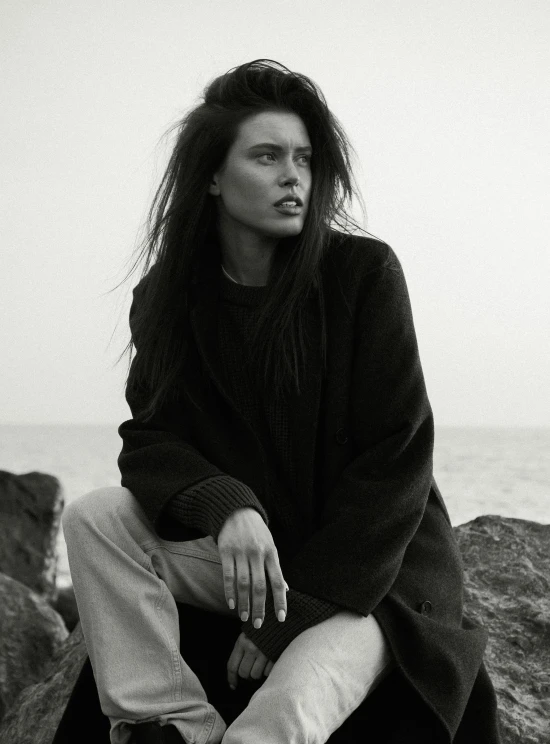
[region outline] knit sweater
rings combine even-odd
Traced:
[[[216,542],[224,522],[237,509],[250,506],[258,511],[268,526],[273,520],[290,535],[297,531],[299,518],[298,495],[293,490],[295,467],[285,402],[256,389],[251,377],[243,363],[243,349],[247,350],[254,323],[268,287],[237,284],[221,272],[220,285],[220,312],[218,320],[218,344],[227,388],[239,410],[253,427],[260,425],[262,417],[267,424],[280,478],[287,484],[288,499],[272,504],[262,504],[251,489],[245,484],[229,475],[210,478],[172,498],[167,507],[168,514],[187,526],[196,528],[213,537]],[[243,623],[242,630],[268,658],[275,661],[292,640],[303,631],[332,616],[341,609],[339,606],[290,588],[287,594],[287,619],[281,623],[275,617],[272,593],[268,581],[265,618],[260,630],[253,627],[253,616]]]

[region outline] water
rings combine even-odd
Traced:
[[[454,525],[460,524],[483,514],[495,514],[546,523],[550,523],[550,429],[496,429],[439,427],[436,431],[436,443],[434,455],[434,472]],[[61,482],[67,502],[97,487],[120,484],[120,476],[116,462],[122,443],[114,426],[0,426],[0,468],[19,474],[35,470],[56,475]],[[61,530],[58,539],[59,564],[58,581],[60,587],[71,582],[63,536]]]
[[[120,485],[120,475],[117,465],[117,459],[121,446],[121,440],[115,426],[0,426],[0,469],[19,474],[34,471],[55,475],[61,482],[66,503],[95,488],[105,486]],[[57,584],[64,587],[71,582],[63,533],[61,528],[56,542],[59,557]]]

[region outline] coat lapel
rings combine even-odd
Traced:
[[[321,350],[321,326],[318,307],[313,300],[309,300],[304,317],[306,340],[307,361],[300,384],[300,395],[293,388],[289,402],[289,423],[295,455],[296,492],[303,505],[306,524],[312,524],[317,517],[314,503],[316,478],[320,466],[316,461],[318,437],[320,408],[321,404],[323,376]]]
[[[322,389],[321,328],[318,305],[312,298],[307,304],[304,315],[305,343],[308,362],[303,370],[299,395],[294,388],[288,398],[289,427],[294,456],[296,482],[292,484],[292,489],[297,498],[296,503],[302,512],[306,525],[311,525],[314,511],[314,489],[317,466],[316,459],[316,449]],[[276,498],[277,492],[285,487],[277,477],[273,448],[266,422],[260,431],[252,429],[239,410],[229,391],[224,384],[220,372],[220,358],[217,338],[220,276],[219,272],[220,258],[218,245],[211,245],[212,251],[204,251],[196,284],[194,305],[191,311],[191,327],[204,368],[218,391],[241,422],[244,430],[250,433],[249,441],[243,442],[244,451],[251,453],[254,446],[258,456],[247,458],[253,468],[263,461],[265,467],[264,482],[272,498]],[[257,475],[250,480],[257,483]]]

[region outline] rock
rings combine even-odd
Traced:
[[[488,670],[497,691],[503,732],[503,741],[507,744],[543,744],[550,741],[550,526],[528,521],[484,515],[455,529],[465,566],[465,602],[467,614],[474,620],[486,626],[490,634],[485,658]]]
[[[53,655],[60,649],[68,634],[62,619],[51,607],[45,599],[14,579],[0,573],[0,720],[22,690],[28,686],[41,680],[46,673]]]
[[[68,586],[59,589],[57,597],[51,604],[55,611],[61,615],[69,632],[72,632],[76,626],[79,620],[79,616],[73,586]]]
[[[480,518],[454,529],[464,557],[466,614],[487,627],[490,637],[486,654],[487,667],[496,687],[501,715],[503,744],[546,744],[550,739],[547,713],[550,708],[550,526],[521,520],[489,516]],[[50,744],[86,655],[84,642],[78,625],[54,659],[44,680],[25,689],[19,696],[0,726],[0,744]]]
[[[53,476],[35,472],[17,475],[4,471],[0,471],[0,571],[48,598],[55,598],[56,590],[55,582],[57,561],[55,549],[63,503],[63,499],[59,481]]]
[[[79,624],[52,660],[46,675],[41,681],[26,688],[19,696],[15,704],[0,724],[0,744],[51,744],[71,691],[83,666],[86,656],[86,650],[80,626]]]

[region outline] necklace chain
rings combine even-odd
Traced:
[[[224,267],[222,263],[221,265],[222,269],[225,274],[229,279],[235,283],[240,284],[232,277],[231,277]]]

